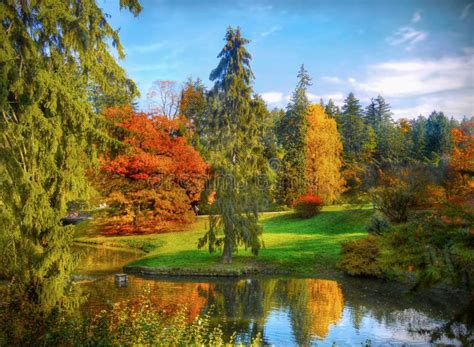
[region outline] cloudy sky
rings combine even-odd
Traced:
[[[219,1],[141,0],[144,9],[136,19],[126,11],[120,12],[116,0],[100,0],[100,4],[108,15],[112,27],[120,29],[120,34],[127,56],[121,63],[137,84],[142,94],[140,104],[145,111],[147,107],[146,95],[154,80],[163,79],[183,82],[189,77],[199,77],[209,86],[208,74],[218,63],[217,55],[224,43],[223,39],[227,26],[240,26],[244,36],[252,41],[247,47],[253,57],[252,66],[256,77],[254,90],[263,96],[270,108],[285,106],[296,82],[296,72],[303,62],[313,80],[308,95],[317,103],[321,97],[327,101],[330,97],[339,105],[351,90],[365,105],[380,93],[392,105],[395,116],[411,118],[421,114],[427,115],[434,109],[444,111],[447,115],[460,118],[464,115],[474,116],[474,2],[470,0],[417,1],[413,0],[374,1],[366,0],[357,1],[341,0],[316,1],[250,0]]]

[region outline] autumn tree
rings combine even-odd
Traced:
[[[311,84],[311,80],[306,69],[302,64],[297,76],[298,80],[296,88],[293,93],[291,99],[284,117],[280,119],[277,129],[277,134],[279,142],[285,151],[278,179],[278,191],[279,199],[290,206],[296,198],[305,192],[306,143],[307,123],[307,114],[310,103],[306,94],[307,89]]]
[[[472,198],[474,193],[474,121],[464,123],[461,128],[452,129],[451,134],[454,142],[454,146],[450,166],[453,172],[448,183],[448,191],[452,197],[461,198]]]
[[[106,198],[110,208],[103,231],[109,233],[146,233],[167,230],[175,223],[190,221],[193,214],[191,207],[199,202],[200,194],[204,187],[207,166],[197,151],[188,143],[186,138],[178,135],[182,125],[180,120],[171,120],[164,116],[152,116],[142,113],[136,113],[129,107],[107,109],[104,116],[114,124],[112,135],[126,145],[118,155],[110,159],[105,157],[102,161],[101,174],[96,182],[100,190]]]
[[[250,248],[254,254],[258,254],[261,244],[259,240],[262,230],[258,222],[258,214],[260,210],[261,194],[258,184],[258,178],[267,174],[268,164],[264,156],[264,147],[260,141],[261,123],[258,114],[253,107],[251,84],[254,76],[250,66],[251,56],[245,47],[249,41],[241,36],[240,28],[236,29],[229,27],[225,37],[226,44],[218,56],[220,60],[218,66],[211,72],[210,77],[214,84],[210,97],[209,142],[209,158],[212,169],[212,179],[209,186],[216,193],[208,232],[201,238],[199,246],[202,247],[207,244],[211,253],[218,247],[223,246],[222,262],[231,263],[232,255],[240,244]]]
[[[2,116],[0,120],[0,233],[2,244],[2,271],[12,281],[9,287],[13,308],[29,317],[28,313],[49,312],[54,308],[70,308],[70,276],[76,262],[70,249],[73,236],[72,231],[62,225],[61,220],[65,215],[67,202],[84,195],[87,187],[85,169],[95,162],[96,152],[103,138],[98,114],[94,112],[93,102],[87,98],[92,86],[104,96],[123,95],[129,102],[135,96],[125,72],[117,63],[109,45],[116,47],[119,58],[123,58],[124,54],[117,32],[107,23],[107,17],[95,1],[25,1],[7,0],[0,3],[1,22],[0,27],[0,104]],[[137,0],[121,0],[119,5],[137,15],[142,10]]]
[[[309,108],[307,120],[308,120],[307,142],[306,175],[306,189],[309,193],[320,196],[326,204],[333,203],[339,196],[344,186],[344,181],[341,174],[342,162],[342,144],[335,120],[326,115],[322,106],[318,105],[313,105]]]

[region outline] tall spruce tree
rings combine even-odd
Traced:
[[[345,100],[345,104],[343,105],[341,115],[337,118],[338,126],[343,142],[344,156],[346,160],[365,161],[370,160],[375,147],[375,135],[372,127],[364,123],[364,114],[359,101],[351,92]]]
[[[331,99],[329,99],[329,100],[325,107],[325,114],[332,118],[336,118],[340,113],[341,112],[339,106],[335,105],[334,101]]]
[[[366,124],[374,130],[376,137],[376,147],[374,155],[376,165],[380,167],[385,167],[388,165],[398,163],[404,155],[402,152],[403,142],[403,135],[394,122],[392,116],[391,107],[382,96],[378,95],[378,97],[371,100],[371,103],[366,107],[365,120]]]
[[[433,111],[428,118],[426,124],[426,145],[425,152],[428,158],[435,159],[449,153],[452,149],[453,145],[451,134],[451,126],[449,118],[445,116],[443,112],[439,112]]]
[[[200,239],[199,246],[208,245],[210,253],[223,244],[222,262],[231,263],[232,255],[240,244],[250,248],[256,256],[261,246],[260,237],[262,230],[258,223],[258,214],[260,210],[261,192],[258,185],[259,177],[267,175],[268,163],[264,156],[264,146],[260,140],[262,121],[253,106],[260,104],[252,100],[252,83],[254,76],[250,66],[251,56],[244,46],[250,42],[241,36],[240,28],[234,29],[229,26],[225,38],[226,44],[218,56],[220,62],[210,75],[210,79],[215,83],[210,95],[210,104],[208,150],[208,157],[214,174],[209,189],[216,193],[208,232]]]
[[[297,76],[298,80],[296,88],[293,93],[285,115],[280,121],[277,129],[278,139],[285,152],[282,162],[281,168],[278,179],[278,195],[280,200],[290,206],[296,198],[305,192],[306,143],[307,125],[307,116],[310,103],[306,94],[307,89],[311,84],[311,80],[306,69],[302,64]]]
[[[110,42],[117,48],[119,57],[124,56],[117,32],[110,27],[105,15],[95,1],[29,1],[7,0],[0,4],[1,21],[0,28],[0,104],[2,115],[0,119],[0,239],[2,245],[2,273],[12,279],[10,291],[14,308],[23,312],[49,313],[53,308],[70,307],[73,301],[69,300],[70,277],[75,261],[70,249],[72,242],[72,229],[62,226],[61,220],[65,215],[67,202],[79,197],[86,189],[85,170],[95,159],[98,140],[103,138],[98,126],[99,117],[94,108],[99,109],[119,94],[121,102],[131,101],[135,88],[109,50]],[[141,9],[137,0],[121,0],[120,5],[127,8],[137,15]],[[89,98],[92,89],[101,95],[99,104]]]

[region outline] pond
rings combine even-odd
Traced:
[[[181,305],[188,305],[190,318],[212,310],[213,323],[220,325],[228,337],[236,330],[240,341],[249,341],[250,337],[260,333],[265,343],[279,346],[300,345],[332,345],[343,346],[369,343],[374,346],[385,345],[427,345],[429,338],[416,332],[416,328],[431,328],[446,322],[457,308],[449,299],[426,295],[408,295],[396,285],[377,281],[346,278],[334,279],[297,278],[281,277],[277,278],[261,277],[231,279],[209,278],[146,278],[130,275],[127,285],[119,287],[115,284],[114,274],[121,271],[121,265],[139,256],[137,253],[124,250],[79,246],[75,248],[85,253],[83,264],[77,272],[78,286],[88,297],[84,309],[94,314],[112,303],[147,293],[148,297],[159,307],[171,311],[178,309]],[[456,341],[445,339],[440,342],[457,345]]]

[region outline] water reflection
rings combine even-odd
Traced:
[[[189,320],[212,309],[213,323],[221,325],[227,337],[236,331],[240,340],[244,342],[259,332],[266,343],[280,345],[300,345],[304,346],[316,344],[330,345],[334,342],[338,345],[360,345],[368,340],[374,345],[388,343],[393,344],[426,345],[427,341],[425,336],[409,332],[409,327],[433,327],[448,319],[451,313],[448,308],[419,297],[407,297],[390,287],[386,283],[361,281],[337,282],[333,280],[282,278],[224,279],[163,279],[141,278],[130,274],[127,287],[116,288],[113,274],[93,281],[80,282],[79,287],[89,297],[84,309],[90,312],[97,312],[113,302],[135,298],[147,291],[147,296],[159,309],[174,312],[182,305],[189,306]],[[448,343],[453,341],[442,341]]]

